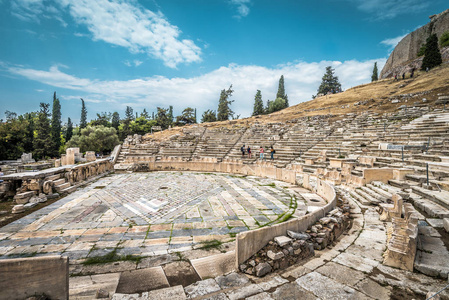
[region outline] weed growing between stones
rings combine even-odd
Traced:
[[[90,257],[85,260],[82,264],[84,265],[103,264],[120,261],[129,261],[136,262],[137,264],[145,257],[143,256],[125,255],[121,255],[117,254],[117,249],[120,249],[118,248],[114,248],[114,250],[107,254],[100,256]]]
[[[220,250],[222,244],[224,244],[220,241],[215,239],[213,240],[205,241],[201,242],[202,246],[201,245],[198,249],[206,250],[208,251],[214,249]]]

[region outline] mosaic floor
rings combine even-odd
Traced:
[[[185,172],[158,172],[150,173],[118,174],[105,177],[90,185],[73,193],[62,199],[0,229],[0,259],[55,254],[69,256],[72,261],[92,257],[101,256],[113,251],[121,255],[134,255],[149,256],[194,249],[206,241],[215,240],[231,240],[237,233],[284,220],[290,216],[302,216],[321,198],[298,187],[293,188],[289,184],[264,178],[230,176],[232,175]]]

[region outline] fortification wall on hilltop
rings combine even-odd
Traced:
[[[401,40],[390,55],[384,67],[381,72],[380,77],[385,78],[392,76],[396,67],[417,58],[417,54],[421,46],[426,43],[426,39],[432,34],[436,34],[439,38],[444,32],[449,31],[449,8],[447,10],[437,15],[431,17],[431,21],[427,24],[410,33]]]

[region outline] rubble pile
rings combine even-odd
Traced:
[[[247,274],[261,277],[274,271],[284,269],[292,265],[297,264],[315,255],[315,250],[321,250],[332,245],[341,234],[350,227],[350,222],[349,213],[350,207],[344,204],[340,207],[334,209],[312,226],[305,232],[296,232],[287,230],[287,236],[280,236],[276,237],[243,264],[239,266],[240,271]]]

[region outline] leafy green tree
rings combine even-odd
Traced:
[[[69,116],[67,124],[67,129],[65,137],[65,140],[68,141],[72,138],[73,134],[73,124]]]
[[[49,107],[50,105],[46,103],[40,103],[40,108],[36,124],[36,135],[33,142],[34,150],[33,156],[38,159],[42,159],[43,158],[48,157],[53,154],[52,148],[51,129],[49,116],[50,118]]]
[[[143,117],[148,120],[150,119],[149,113],[147,112],[145,108],[144,109],[140,115],[142,117]]]
[[[117,134],[115,128],[102,126],[88,126],[80,130],[80,135],[76,135],[72,137],[70,141],[67,142],[67,147],[79,147],[81,152],[90,151],[94,151],[98,153],[107,152],[111,151],[119,142]]]
[[[229,118],[233,116],[234,112],[231,110],[230,106],[234,100],[228,100],[228,99],[232,94],[234,92],[232,89],[232,85],[231,85],[228,90],[223,89],[221,92],[217,113],[217,119],[218,121],[222,121],[229,120]]]
[[[268,105],[267,110],[268,113],[272,113],[283,109],[285,108],[285,99],[281,98],[276,98],[276,100],[272,101],[270,101]]]
[[[371,81],[373,82],[378,80],[378,73],[377,62],[375,62],[373,70],[373,75],[372,73]]]
[[[169,106],[168,118],[169,120],[169,126],[172,125],[174,117],[173,112],[173,106]]]
[[[26,140],[28,132],[28,121],[24,116],[19,116],[19,118],[7,118],[7,121],[5,122],[0,121],[0,160],[10,160],[19,158],[25,150],[24,145],[24,141]]]
[[[15,120],[17,117],[17,113],[9,111],[10,110],[6,110],[5,113],[6,120],[7,122],[10,121]]]
[[[85,128],[87,125],[87,110],[83,99],[81,97],[82,105],[80,121],[80,126],[79,124],[80,129]]]
[[[426,46],[424,43],[420,48],[417,54],[418,57],[424,56],[426,48]]]
[[[127,105],[125,112],[125,118],[122,123],[119,127],[119,134],[121,139],[123,139],[127,137],[128,135],[132,135],[133,134],[130,127],[131,122],[134,120],[134,115],[132,107],[128,106]]]
[[[156,121],[154,120],[149,120],[143,116],[140,116],[130,123],[130,130],[132,134],[136,134],[143,135],[147,133],[151,132],[151,127],[156,125]]]
[[[97,113],[97,118],[89,123],[89,125],[93,126],[97,126],[102,125],[106,127],[110,127],[112,126],[111,124],[112,114],[107,112],[103,112],[101,113]]]
[[[449,46],[449,31],[444,32],[440,37],[440,41],[439,39],[440,46],[441,48]]]
[[[176,122],[173,124],[177,126],[182,126],[196,123],[195,116],[195,112],[193,108],[187,107],[188,108],[184,109],[181,115],[176,117]]]
[[[427,40],[426,43],[426,49],[421,68],[422,70],[431,69],[441,64],[442,64],[442,59],[440,51],[438,45],[438,39],[436,34],[432,34]]]
[[[59,99],[56,96],[56,92],[54,92],[53,98],[52,115],[51,124],[51,128],[52,150],[53,148],[52,156],[59,156],[59,152],[61,145],[61,107]]]
[[[334,70],[331,66],[327,66],[329,67],[326,67],[326,71],[322,78],[322,81],[318,89],[318,94],[323,94],[325,95],[329,93],[333,93],[331,94],[337,93],[341,91],[341,85],[339,82],[338,77],[334,75]]]
[[[279,80],[278,89],[278,91],[276,97],[277,98],[281,98],[285,100],[285,105],[284,109],[285,108],[289,106],[288,100],[288,97],[286,93],[285,92],[284,81],[284,77],[282,74]]]
[[[213,122],[217,121],[216,114],[216,112],[211,110],[207,110],[203,113],[201,121],[202,123],[209,122]]]
[[[261,92],[260,90],[257,90],[257,92],[255,96],[255,100],[253,110],[253,116],[260,115],[264,114],[265,111],[264,110],[262,97]]]
[[[114,112],[112,115],[111,126],[117,130],[118,130],[118,129],[120,125],[120,119],[119,114],[118,112]]]
[[[20,122],[25,122],[26,126],[26,133],[23,142],[23,146],[24,152],[29,153],[33,151],[33,145],[34,135],[35,125],[34,127],[36,116],[36,112],[32,112],[30,113],[26,113],[22,116],[24,121],[21,120],[21,116],[20,115],[19,120]]]
[[[134,116],[132,107],[128,106],[127,105],[125,112],[125,120],[129,120],[130,121],[134,120]]]
[[[161,126],[162,129],[166,129],[172,124],[172,120],[169,117],[169,109],[165,109],[163,108],[157,107],[157,113],[155,118],[157,126]]]

